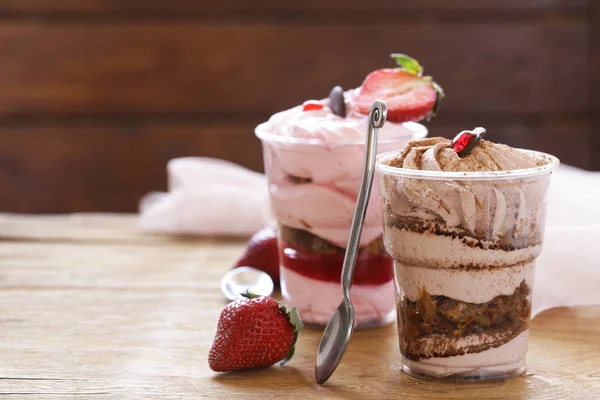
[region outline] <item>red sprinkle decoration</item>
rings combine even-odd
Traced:
[[[309,100],[303,103],[303,111],[307,111],[320,110],[324,108],[324,104],[318,101],[314,100]]]
[[[485,129],[480,127],[473,129],[473,131],[463,131],[458,134],[453,140],[451,146],[458,154],[459,157],[464,157],[470,153],[474,147],[478,144],[482,137],[485,133]]]

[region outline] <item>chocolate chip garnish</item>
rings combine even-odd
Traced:
[[[345,119],[346,113],[346,109],[343,89],[339,86],[335,86],[331,91],[329,95],[329,106],[333,113]]]

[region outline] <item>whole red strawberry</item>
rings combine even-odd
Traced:
[[[359,112],[368,115],[374,100],[385,100],[388,109],[387,120],[395,122],[418,121],[422,119],[428,119],[435,115],[439,102],[444,95],[442,88],[433,81],[431,77],[422,75],[423,68],[414,58],[401,54],[391,54],[392,58],[396,59],[399,67],[393,69],[389,68],[373,71],[366,77],[356,96],[352,100],[352,107]]]
[[[265,296],[255,297],[250,295],[250,297],[233,302],[226,306],[219,318],[216,335],[211,349],[209,353],[209,365],[212,370],[219,372],[224,372],[257,368],[266,368],[280,361],[282,365],[291,359],[294,353],[296,340],[299,332],[303,326],[295,307],[288,312],[283,305],[272,298]]]
[[[279,261],[277,239],[277,231],[272,227],[265,227],[253,235],[247,244],[246,250],[235,264],[234,268],[244,266],[248,266],[259,269],[267,273],[273,280],[275,285],[279,285]]]

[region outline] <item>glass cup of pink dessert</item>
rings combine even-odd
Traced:
[[[441,89],[428,77],[421,76],[421,68],[415,60],[403,55],[393,55],[400,67],[377,70],[368,75],[361,87],[344,92],[340,87],[334,87],[328,99],[307,101],[303,105],[275,114],[266,122],[256,127],[256,135],[262,140],[265,171],[269,182],[271,209],[278,226],[278,242],[282,297],[287,306],[296,306],[304,323],[319,326],[326,325],[342,298],[340,284],[342,266],[361,178],[368,113],[374,100],[382,98],[388,103],[388,120],[379,133],[378,152],[384,152],[402,148],[412,140],[424,138],[428,130],[416,121],[432,116],[442,94]],[[363,230],[351,294],[356,313],[357,328],[379,326],[392,322],[395,318],[394,273],[392,259],[386,254],[382,239],[382,216],[376,184],[372,192]]]

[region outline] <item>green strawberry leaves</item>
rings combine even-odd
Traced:
[[[394,53],[390,56],[395,59],[399,67],[404,70],[411,74],[418,76],[422,76],[423,69],[417,60],[405,54]]]
[[[302,321],[296,308],[297,307],[292,307],[288,313],[287,314],[290,319],[290,321],[294,327],[294,332],[299,332],[304,326]]]
[[[281,366],[285,364],[292,359],[295,352],[295,346],[298,336],[299,331],[304,327],[303,323],[296,308],[297,307],[293,307],[288,311],[282,303],[280,308],[288,317],[294,328],[294,339],[290,350],[287,355],[284,359],[279,362]]]
[[[245,293],[243,293],[240,295],[244,298],[253,299],[260,296],[255,294],[251,292],[250,293],[250,288],[248,288]]]

